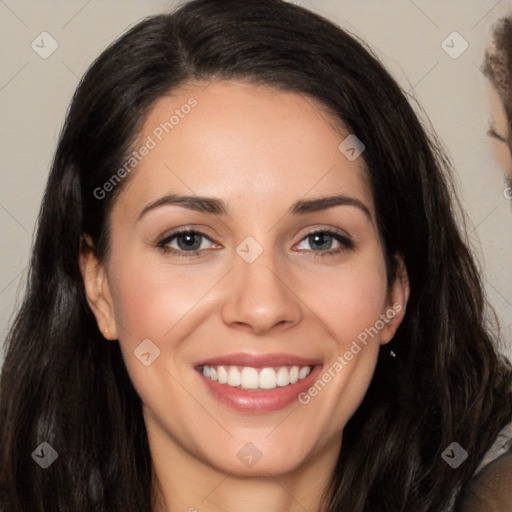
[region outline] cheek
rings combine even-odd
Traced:
[[[192,270],[192,266],[173,266],[149,259],[122,257],[117,265],[112,261],[109,277],[120,346],[127,369],[136,388],[145,403],[150,403],[162,393],[167,392],[180,397],[180,389],[170,375],[163,370],[167,368],[172,369],[183,364],[181,360],[183,346],[181,342],[197,323],[196,317],[204,307],[204,296],[214,285],[218,278],[214,272]],[[147,349],[141,350],[149,344],[146,340],[150,340],[149,347],[158,357],[146,367],[135,355],[147,353]]]
[[[169,265],[147,257],[127,257],[126,252],[123,257],[117,259],[118,263],[112,257],[109,275],[110,285],[118,331],[118,338],[128,372],[134,385],[145,404],[151,404],[152,408],[165,416],[161,401],[163,396],[174,397],[172,403],[181,402],[186,403],[187,397],[173,376],[177,365],[181,365],[180,356],[180,344],[184,330],[188,332],[195,313],[201,309],[200,300],[218,279],[211,272],[192,270],[192,267]],[[149,350],[151,359],[154,353],[159,355],[147,366],[134,356]],[[148,338],[152,344],[142,352],[139,348],[143,342],[147,344]]]
[[[185,266],[167,265],[147,259],[138,263],[134,260],[120,263],[114,270],[112,293],[115,309],[116,318],[123,327],[120,336],[122,342],[126,337],[141,338],[153,336],[157,339],[162,339],[179,322],[187,315],[191,313],[199,301],[215,282],[211,273]]]
[[[362,259],[337,270],[325,269],[315,274],[310,273],[307,280],[303,281],[303,294],[309,294],[305,302],[314,305],[312,309],[327,331],[331,345],[326,350],[330,358],[316,381],[300,398],[301,403],[307,406],[310,414],[322,425],[323,438],[328,438],[342,430],[365,396],[373,376],[380,348],[381,314],[386,311],[387,283],[384,263],[377,259],[371,258],[366,260]],[[313,286],[314,281],[322,286]]]
[[[305,302],[312,305],[312,309],[334,336],[340,345],[340,350],[367,329],[375,325],[386,305],[387,293],[387,281],[384,263],[379,260],[354,260],[353,264],[338,268],[328,268],[306,273],[307,277],[302,280],[301,296],[307,297]]]

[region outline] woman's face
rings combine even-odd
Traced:
[[[109,329],[107,337],[118,340],[131,379],[142,400],[145,420],[154,457],[181,456],[230,473],[261,475],[289,472],[317,454],[338,452],[344,426],[362,400],[372,377],[380,345],[390,340],[403,315],[408,292],[406,275],[388,286],[383,249],[377,228],[375,207],[363,158],[341,144],[348,135],[310,98],[266,87],[226,81],[190,86],[159,100],[149,112],[137,145],[137,166],[120,177],[129,180],[117,199],[111,215],[111,250],[106,260],[99,264],[90,253],[81,259],[89,300],[101,330]],[[197,234],[179,235],[183,230],[192,230]]]
[[[512,183],[512,136],[503,103],[497,90],[490,82],[487,89],[491,114],[490,126],[488,133],[495,142],[494,147],[494,155],[504,172],[505,176],[508,176],[508,180]]]

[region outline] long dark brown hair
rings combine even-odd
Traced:
[[[101,200],[94,194],[122,165],[132,150],[148,110],[160,96],[195,80],[240,79],[314,97],[367,146],[362,156],[368,167],[390,281],[395,273],[395,254],[402,253],[412,286],[406,316],[389,346],[397,355],[393,359],[382,350],[366,397],[345,428],[338,462],[324,497],[326,512],[438,512],[449,509],[450,500],[471,476],[498,433],[512,415],[511,366],[497,355],[494,336],[487,325],[481,280],[458,222],[460,209],[454,198],[450,166],[433,134],[428,135],[398,85],[364,44],[327,20],[303,8],[278,0],[193,0],[172,13],[145,18],[105,50],[85,74],[74,95],[57,148],[41,208],[25,297],[8,335],[1,384],[0,443],[0,501],[3,512],[150,512],[155,482],[140,400],[127,374],[118,344],[104,341],[87,303],[78,263],[81,234],[90,235],[100,260],[109,248],[109,214],[128,177]],[[30,458],[32,451],[46,441],[59,453],[57,461],[44,470]],[[455,470],[442,459],[442,452],[454,441],[467,451],[470,457]]]

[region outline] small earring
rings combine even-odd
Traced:
[[[109,331],[108,327],[105,327],[105,335],[107,336],[109,333]]]

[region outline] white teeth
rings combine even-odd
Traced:
[[[220,366],[217,368],[217,372],[218,382],[223,384],[227,383],[228,379],[228,374],[224,366]]]
[[[302,367],[299,372],[298,378],[301,380],[305,378],[310,372],[310,368],[308,367]]]
[[[307,366],[302,367],[296,366],[287,367],[285,366],[273,368],[269,367],[258,369],[251,367],[243,367],[219,365],[220,366],[210,366],[204,365],[202,371],[204,376],[222,384],[226,384],[232,387],[239,387],[253,390],[257,389],[270,390],[276,388],[277,386],[282,387],[292,384],[307,377],[311,371],[311,367]]]
[[[251,367],[243,367],[241,374],[241,387],[248,389],[257,389],[259,384],[258,373],[256,369]]]
[[[228,379],[227,384],[233,387],[239,386],[241,383],[241,375],[239,371],[236,367],[230,367],[229,370],[228,375]]]
[[[272,389],[276,387],[277,383],[277,374],[273,368],[265,368],[260,371],[259,377],[259,388],[264,389]]]
[[[276,377],[276,384],[279,386],[286,386],[290,384],[290,372],[288,371],[286,367],[281,367],[278,371]]]
[[[291,368],[290,373],[290,383],[292,384],[296,383],[299,379],[299,367],[297,366],[295,366]]]

